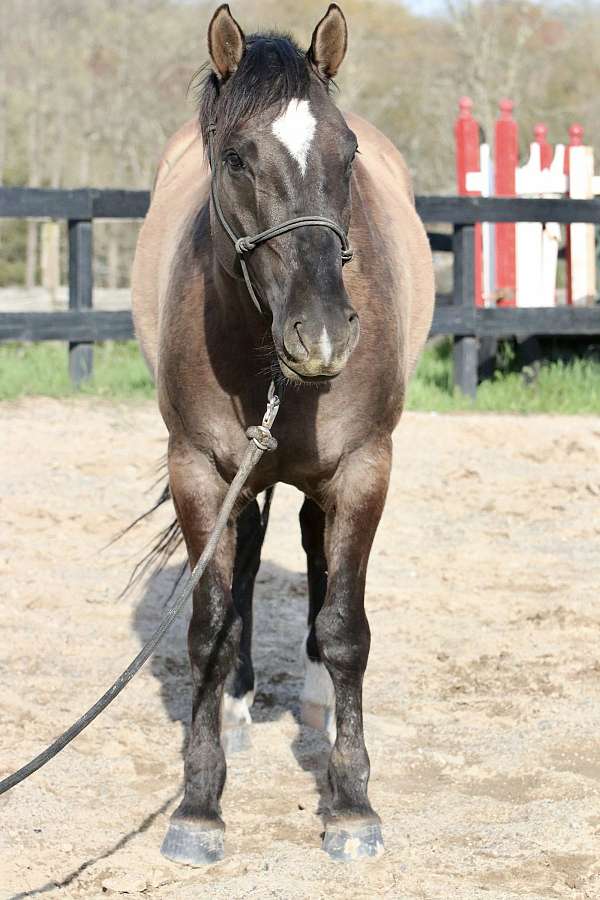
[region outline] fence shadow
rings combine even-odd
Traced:
[[[286,569],[268,560],[263,560],[257,581],[254,602],[254,637],[253,656],[257,681],[255,699],[251,712],[254,725],[276,721],[290,711],[299,727],[291,749],[299,765],[313,776],[319,796],[318,814],[324,815],[327,809],[328,789],[326,772],[330,746],[326,736],[302,725],[300,721],[300,694],[303,680],[302,645],[305,636],[308,604],[305,574]],[[160,684],[162,701],[171,720],[182,724],[181,749],[182,763],[189,736],[191,705],[191,683],[187,647],[187,629],[190,610],[189,606],[170,629],[150,661],[151,672]],[[172,565],[153,575],[146,584],[142,597],[135,610],[133,623],[141,644],[146,642],[158,624],[180,571],[179,565]]]

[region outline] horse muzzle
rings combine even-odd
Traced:
[[[360,328],[358,315],[350,305],[345,306],[333,317],[328,317],[328,320],[297,315],[289,316],[285,323],[282,336],[282,349],[277,354],[283,374],[292,381],[324,380],[336,377],[345,367],[359,340]]]

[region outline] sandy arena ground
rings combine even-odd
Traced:
[[[159,844],[180,790],[189,685],[183,621],[179,622],[150,664],[107,712],[49,766],[0,800],[0,897],[234,898],[487,898],[600,898],[600,419],[410,415],[397,431],[395,467],[388,504],[371,560],[367,602],[374,640],[365,685],[366,734],[372,761],[371,799],[382,817],[387,850],[380,862],[344,867],[330,861],[319,848],[319,806],[326,762],[325,739],[297,722],[301,671],[299,655],[306,610],[304,566],[297,523],[299,496],[287,488],[278,489],[257,590],[256,658],[259,677],[252,750],[231,757],[223,807],[228,828],[225,860],[206,871],[178,867],[159,856]],[[0,558],[3,638],[0,658],[2,775],[28,760],[97,698],[156,626],[176,565],[120,602],[115,599],[137,554],[161,523],[156,520],[102,553],[101,546],[148,504],[154,466],[164,450],[164,433],[153,405],[117,406],[93,400],[64,402],[36,399],[0,406],[1,463]]]

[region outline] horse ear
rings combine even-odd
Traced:
[[[324,16],[317,25],[313,33],[310,50],[308,52],[308,58],[320,77],[334,78],[338,72],[347,50],[348,33],[346,21],[341,9],[333,2]]]
[[[245,36],[240,26],[231,14],[228,4],[222,4],[215,12],[210,22],[208,30],[208,47],[214,71],[223,80],[229,78],[237,69],[246,48]]]

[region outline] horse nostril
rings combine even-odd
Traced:
[[[302,321],[298,321],[294,323],[294,329],[296,333],[300,346],[307,356],[310,354],[302,337],[301,331],[302,327]]]
[[[310,355],[302,335],[303,322],[300,320],[295,320],[291,318],[286,321],[283,331],[283,348],[287,356],[291,359],[299,362],[307,359]]]

